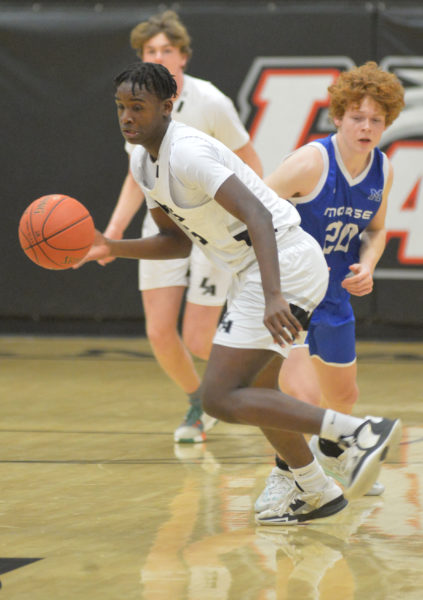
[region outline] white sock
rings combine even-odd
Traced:
[[[330,409],[327,409],[324,416],[319,437],[333,441],[338,442],[341,436],[345,436],[352,435],[355,430],[364,422],[364,419],[354,417],[337,412]]]
[[[313,492],[322,490],[328,482],[328,479],[322,468],[315,458],[310,464],[300,468],[290,468],[291,471],[296,481],[302,490]]]

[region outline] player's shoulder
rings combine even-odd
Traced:
[[[219,145],[219,143],[216,139],[204,132],[196,128],[190,126],[183,123],[174,121],[173,126],[171,145],[173,149],[176,147],[180,150],[184,147],[184,152],[195,154],[199,147],[213,147]]]
[[[304,173],[320,173],[324,166],[327,154],[326,151],[322,145],[314,143],[310,143],[299,148],[286,157],[285,161],[285,168],[290,168],[295,167]]]
[[[184,83],[187,87],[191,93],[196,93],[205,97],[206,100],[220,99],[228,98],[217,86],[210,81],[189,75],[185,74],[184,77]]]

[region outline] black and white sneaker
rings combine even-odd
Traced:
[[[376,417],[368,417],[354,432],[351,436],[342,436],[338,442],[339,446],[344,447],[344,471],[347,480],[345,494],[349,499],[356,498],[365,494],[372,487],[378,476],[382,462],[386,459],[388,452],[398,445],[401,438],[401,420],[392,420]]]
[[[345,450],[337,457],[325,455],[319,447],[319,439],[317,435],[313,435],[310,440],[309,446],[313,454],[328,476],[332,477],[345,487],[348,485],[350,478],[350,465],[348,459],[348,454]],[[385,488],[383,484],[377,481],[376,481],[365,494],[367,496],[379,496],[384,493]]]
[[[348,503],[343,494],[341,489],[332,478],[328,478],[325,487],[321,490],[314,492],[306,492],[300,489],[298,484],[294,485],[279,505],[276,505],[256,515],[255,519],[257,524],[264,525],[293,525],[316,519],[320,519],[328,517],[342,510]]]

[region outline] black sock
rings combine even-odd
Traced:
[[[275,455],[275,460],[276,466],[280,469],[285,471],[289,471],[289,467],[287,463],[277,455]]]
[[[327,439],[319,438],[319,447],[322,453],[327,456],[334,457],[338,457],[344,451],[338,445],[337,443]]]

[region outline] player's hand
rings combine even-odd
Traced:
[[[373,277],[368,267],[359,263],[349,265],[350,273],[344,279],[341,284],[343,288],[347,290],[351,294],[357,296],[363,296],[370,293],[373,288]]]
[[[123,236],[123,231],[118,230],[114,227],[110,225],[106,229],[104,233],[104,236],[110,239],[115,240],[121,240]],[[112,256],[107,257],[109,258],[101,259],[97,260],[97,261],[99,265],[104,266],[115,260],[116,257]]]
[[[283,298],[282,293],[266,301],[264,323],[272,335],[274,342],[282,347],[292,344],[302,330],[303,329],[300,323],[292,313],[288,302]]]
[[[86,263],[92,261],[97,261],[107,259],[110,255],[110,247],[107,238],[99,231],[95,229],[95,236],[93,244],[87,254],[79,263],[75,264],[72,268],[77,269],[84,265]]]

